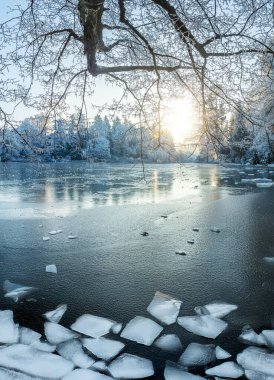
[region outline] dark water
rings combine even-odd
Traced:
[[[141,168],[128,165],[91,165],[84,163],[62,163],[45,165],[23,164],[8,164],[0,166],[0,283],[6,280],[37,287],[37,291],[30,297],[35,299],[16,304],[0,295],[1,309],[12,308],[19,323],[42,331],[44,321],[40,315],[62,303],[67,303],[69,308],[62,321],[63,326],[68,326],[84,312],[107,317],[125,323],[137,315],[148,316],[146,308],[157,290],[173,295],[183,301],[180,315],[193,315],[195,306],[218,300],[236,303],[240,308],[226,318],[229,324],[228,329],[215,342],[235,355],[244,347],[236,339],[244,325],[249,324],[258,331],[264,327],[272,327],[272,318],[274,314],[274,266],[264,263],[263,256],[274,256],[274,189],[257,189],[253,183],[242,184],[241,178],[273,178],[273,172],[264,168],[219,167],[214,165],[158,165],[146,167],[146,183]],[[154,347],[147,347],[127,342],[126,352],[136,353],[152,359],[157,373],[152,379],[161,379],[165,360],[177,361],[179,356],[165,353]],[[176,333],[180,336],[184,347],[190,342],[209,342],[210,340],[193,335],[173,324],[164,331]],[[54,236],[47,242],[42,241],[42,236],[49,236],[48,232],[58,228],[64,230],[61,234]],[[58,266],[58,275],[45,273],[45,265],[54,263]],[[209,230],[214,225],[222,231],[216,235]],[[69,233],[77,234],[78,240],[67,240]],[[176,250],[186,250],[187,256],[175,255]],[[141,235],[145,230],[150,234],[146,238]],[[193,232],[192,227],[198,227],[200,232]],[[194,239],[194,245],[186,243],[190,239]]]

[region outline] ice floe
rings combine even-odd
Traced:
[[[82,350],[82,345],[80,341],[76,339],[73,339],[59,344],[56,349],[59,354],[60,355],[66,359],[72,361],[75,365],[76,366],[82,368],[88,368],[92,365],[94,364],[95,360],[85,353],[83,349]]]
[[[274,374],[273,376],[269,375],[266,375],[260,372],[255,371],[251,370],[245,370],[245,376],[250,380],[274,380]]]
[[[82,339],[83,346],[89,350],[92,354],[101,359],[108,360],[112,359],[116,356],[124,349],[125,345],[125,344],[121,343],[121,342],[101,337],[102,338],[86,338]]]
[[[243,327],[242,332],[239,337],[239,340],[244,343],[248,344],[263,345],[267,345],[266,339],[265,338],[262,334],[258,334],[248,325]]]
[[[231,354],[219,346],[217,346],[215,350],[216,359],[221,360],[226,359],[232,356],[231,355]]]
[[[189,344],[179,359],[179,364],[186,367],[197,366],[204,366],[213,361],[216,359],[215,350],[215,346],[212,344],[204,345],[206,344],[201,344],[193,342]]]
[[[176,352],[181,350],[182,349],[182,345],[180,340],[178,336],[174,334],[166,334],[164,335],[163,335],[155,341],[154,345],[160,349],[172,352]]]
[[[44,341],[39,340],[35,341],[30,345],[34,348],[43,351],[53,353],[56,349],[56,345],[53,345],[45,341]]]
[[[131,340],[144,345],[150,346],[162,331],[164,328],[152,320],[141,316],[137,316],[131,320],[125,327],[122,332],[120,336],[123,338]]]
[[[148,377],[154,375],[154,370],[152,362],[148,359],[144,358],[138,356],[125,353],[117,358],[113,361],[109,365],[108,369],[111,375],[120,379],[136,379]]]
[[[51,311],[49,311],[43,314],[44,318],[51,322],[57,323],[61,322],[60,321],[67,309],[67,305],[65,304],[61,304],[63,305],[58,305],[57,308]]]
[[[111,328],[118,323],[109,319],[89,314],[85,314],[81,316],[71,325],[71,329],[88,336],[90,336],[94,338],[98,338],[105,335],[110,332]]]
[[[15,344],[4,348],[0,350],[0,366],[15,370],[21,371],[29,375],[41,377],[49,379],[59,379],[61,378],[73,370],[74,365],[69,361],[61,357],[61,356],[50,353],[47,353],[36,349],[28,345],[19,344]]]
[[[51,322],[46,322],[44,325],[45,335],[49,343],[55,345],[77,337],[80,335],[64,327],[59,324]]]
[[[6,298],[10,298],[14,300],[14,302],[18,302],[21,299],[25,297],[35,290],[36,290],[36,288],[28,286],[26,286],[10,282],[9,280],[5,280],[4,283],[3,287],[5,292],[6,292],[5,295]]]
[[[263,330],[259,337],[260,338],[266,341],[267,346],[271,349],[273,350],[274,348],[274,330]]]
[[[274,354],[270,354],[267,350],[252,346],[247,348],[239,354],[237,356],[237,360],[238,364],[246,370],[250,370],[260,372],[265,375],[274,376]]]
[[[29,328],[25,327],[20,327],[19,334],[19,342],[26,345],[29,345],[36,341],[40,340],[40,339],[42,335],[40,333],[36,332]],[[0,321],[0,325],[1,327],[1,323]]]
[[[115,334],[119,334],[121,331],[123,326],[122,323],[116,323],[111,329],[111,331]]]
[[[188,372],[187,373],[187,369],[179,365],[179,364],[168,361],[167,360],[165,368],[164,373],[165,380],[199,380],[204,379],[204,378],[197,375],[194,375]]]
[[[50,237],[45,236],[41,239],[44,241],[49,241],[50,239]]]
[[[61,379],[64,380],[108,380],[113,379],[112,377],[101,374],[97,372],[95,372],[89,369],[76,369]]]
[[[77,239],[77,236],[75,235],[70,234],[68,237],[68,239]]]
[[[57,274],[57,268],[55,264],[49,264],[51,265],[47,265],[46,268],[46,272],[51,273]]]
[[[153,299],[147,308],[147,311],[153,316],[160,321],[168,325],[175,323],[179,313],[182,302],[168,295],[164,294],[160,292],[156,292],[154,297]]]
[[[62,233],[62,230],[58,229],[59,230],[53,230],[48,233],[51,235],[56,235]]]
[[[222,318],[224,317],[233,311],[238,309],[237,305],[230,304],[222,302],[213,302],[208,304],[201,307],[195,307],[195,312],[200,315],[210,314],[212,316],[218,318]]]
[[[243,369],[237,364],[232,361],[229,361],[208,369],[204,372],[208,375],[215,376],[221,376],[227,378],[227,377],[234,378],[232,379],[241,377],[244,373]]]
[[[209,338],[213,338],[214,339],[226,329],[227,323],[221,320],[210,315],[204,315],[200,316],[193,316],[179,317],[177,320],[178,324],[190,332],[202,336]]]
[[[19,339],[19,330],[18,325],[15,324],[13,318],[13,311],[9,310],[3,310],[5,311],[0,311],[0,343],[4,343],[9,344],[17,343]]]

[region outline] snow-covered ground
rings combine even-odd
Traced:
[[[101,335],[86,336],[81,343],[97,361],[111,358],[122,350],[120,358],[110,364],[108,376],[115,376],[130,367],[141,367],[150,377],[153,366],[155,373],[150,379],[172,379],[180,378],[184,359],[179,359],[190,343],[213,344],[229,352],[232,356],[226,366],[207,373],[221,377],[225,370],[230,376],[243,373],[236,364],[236,355],[246,347],[237,340],[243,326],[249,324],[258,332],[272,329],[271,318],[274,307],[273,296],[274,289],[272,260],[274,243],[273,228],[274,188],[256,188],[257,180],[246,183],[242,179],[273,179],[273,174],[263,168],[224,168],[213,165],[161,166],[147,167],[147,183],[143,182],[142,169],[119,165],[91,166],[85,163],[70,163],[36,167],[30,164],[9,164],[1,166],[0,187],[0,243],[1,255],[0,280],[24,285],[15,287],[6,282],[6,289],[0,294],[1,310],[13,309],[15,321],[44,335],[44,314],[63,304],[68,306],[60,324],[68,329],[81,316],[87,314],[124,324],[122,329],[119,324],[108,323],[103,337],[121,342],[125,347],[104,340],[96,341]],[[31,349],[18,345],[3,352],[0,366],[17,369],[9,362],[14,355],[35,355],[40,346]],[[55,330],[59,314],[53,313],[54,320],[47,322],[46,336],[51,345],[61,344],[60,335],[71,338],[71,330]],[[255,370],[248,365],[258,353],[254,350],[245,352],[239,358],[238,363],[250,372]],[[223,309],[204,305],[213,301],[226,302],[239,308],[229,306],[224,309],[232,312],[226,317]],[[97,378],[86,372],[76,370],[65,380]],[[156,291],[170,295],[163,310],[159,295],[152,301]],[[17,331],[9,316],[8,321],[15,344]],[[85,333],[77,327],[74,339],[78,341]],[[194,366],[193,372],[205,376],[204,368]],[[88,360],[82,352],[77,359],[82,363]],[[68,363],[62,363],[65,373],[72,370]],[[41,377],[34,373],[20,367],[23,372]],[[212,361],[208,368],[223,363]],[[58,352],[67,352],[71,348],[63,347]],[[213,358],[212,348],[205,352]],[[10,379],[5,371],[2,379]],[[37,362],[43,360],[38,352]],[[209,312],[213,317],[202,317]],[[48,356],[45,363],[53,357]],[[219,350],[218,355],[225,355]]]

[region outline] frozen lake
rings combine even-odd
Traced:
[[[110,164],[90,164],[81,162],[44,164],[9,163],[0,165],[0,283],[6,280],[38,288],[29,299],[15,304],[12,300],[4,298],[4,292],[0,293],[1,309],[10,308],[14,310],[16,319],[20,324],[42,331],[44,320],[40,315],[62,303],[68,303],[68,310],[61,323],[68,327],[80,314],[88,313],[110,318],[125,323],[137,315],[149,317],[146,309],[157,290],[169,294],[183,301],[180,315],[194,315],[194,307],[218,300],[236,304],[240,307],[226,318],[230,327],[215,341],[233,354],[245,347],[236,338],[244,325],[249,324],[255,329],[272,328],[274,305],[274,266],[262,260],[266,256],[274,256],[274,188],[258,189],[252,179],[257,178],[274,179],[273,171],[262,168],[223,167],[215,165],[146,165],[146,182],[141,166]],[[157,374],[150,379],[161,379],[165,360],[178,361],[178,355],[167,354],[155,347],[146,347],[127,341],[127,352],[153,359]],[[191,334],[176,325],[172,325],[166,329],[179,335],[184,347],[190,342],[207,343],[208,339]],[[46,273],[44,268],[49,264],[57,264],[58,274]],[[59,235],[49,235],[50,230],[63,230]],[[220,234],[209,231],[214,226],[220,228]],[[175,251],[184,251],[186,256],[177,255]],[[76,235],[78,239],[67,239],[70,234]],[[51,240],[43,241],[43,236],[49,236]],[[194,245],[186,242],[193,239]],[[146,231],[149,236],[141,236]]]

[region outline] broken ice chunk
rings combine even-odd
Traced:
[[[274,348],[274,330],[263,330],[259,337],[260,338],[264,339],[266,342],[267,346],[273,350]],[[274,376],[274,373],[273,374]]]
[[[122,329],[122,323],[116,323],[111,329],[111,331],[115,334],[119,334]]]
[[[250,380],[274,380],[274,375],[272,376],[268,375],[264,375],[263,373],[251,370],[245,370],[245,376]]]
[[[241,377],[244,373],[243,369],[238,365],[232,361],[228,361],[219,365],[206,370],[205,372],[207,375],[227,377],[234,378],[232,379]]]
[[[54,235],[58,234],[62,232],[62,230],[53,230],[49,232],[50,235]]]
[[[267,345],[266,339],[265,338],[262,334],[258,334],[248,325],[243,327],[242,332],[239,337],[239,340],[244,343],[248,344],[263,345]]]
[[[220,233],[220,229],[216,227],[212,227],[210,230],[211,232]]]
[[[96,361],[93,359],[84,352],[82,348],[82,344],[77,339],[73,339],[68,341],[67,341],[58,345],[57,348],[57,352],[63,357],[68,360],[71,360],[77,367],[84,368],[88,368]]]
[[[56,323],[50,322],[46,322],[44,325],[45,335],[47,339],[51,344],[55,345],[66,341],[75,338],[79,336],[78,334]]]
[[[196,366],[204,366],[213,361],[216,359],[215,352],[215,346],[212,344],[207,345],[196,343],[190,343],[179,359],[179,364],[180,364],[187,367]]]
[[[94,363],[94,364],[90,367],[93,368],[99,371],[107,371],[107,366],[105,362],[101,360],[102,361],[98,361]]]
[[[174,323],[175,323],[179,313],[182,302],[167,295],[160,292],[156,292],[154,297],[150,304],[147,308],[147,311],[153,316],[162,322],[168,325]]]
[[[136,379],[148,377],[154,375],[154,370],[153,365],[151,361],[147,359],[126,353],[120,356],[113,361],[111,363],[108,368],[109,371],[112,376],[122,379]]]
[[[165,380],[199,380],[204,379],[204,378],[187,372],[187,369],[175,363],[168,361],[166,363],[164,374]]]
[[[77,239],[77,236],[76,235],[72,235],[72,234],[68,236],[68,239]]]
[[[39,378],[35,377],[35,378],[31,376],[31,377],[20,372],[15,371],[6,369],[4,368],[0,368],[0,379],[3,380],[42,380]]]
[[[265,375],[269,375],[273,376],[274,372],[274,354],[271,354],[267,351],[263,349],[251,346],[247,348],[239,354],[237,356],[237,363],[241,366],[246,370],[251,370],[255,371],[260,372]]]
[[[62,317],[66,311],[67,309],[67,305],[65,304],[61,304],[63,305],[58,305],[56,309],[45,313],[43,315],[48,321],[56,323],[59,323]]]
[[[167,334],[163,335],[155,341],[154,345],[160,349],[172,352],[180,351],[182,349],[182,345],[180,340],[178,336],[174,334]]]
[[[52,273],[56,274],[57,272],[57,268],[55,264],[49,264],[51,265],[47,265],[46,268],[46,272],[51,273]]]
[[[19,338],[19,330],[18,325],[15,324],[13,320],[13,311],[9,310],[3,310],[5,311],[0,311],[0,343],[4,343],[9,344],[17,343]]]
[[[125,345],[125,344],[121,343],[121,342],[109,339],[104,338],[100,337],[102,338],[86,338],[82,339],[83,346],[88,349],[91,353],[101,359],[107,360],[111,359],[117,355],[124,349]]]
[[[29,375],[41,377],[49,379],[59,379],[61,378],[73,370],[74,365],[70,362],[63,358],[57,355],[51,353],[47,353],[36,349],[28,345],[19,344],[15,344],[4,348],[0,350],[0,365],[8,368],[16,370],[21,371]]]
[[[231,357],[231,354],[225,350],[223,349],[219,346],[217,346],[215,352],[216,355],[216,359],[222,360]]]
[[[49,241],[50,239],[50,237],[44,236],[43,239],[43,241]]]
[[[137,316],[131,320],[125,327],[120,336],[126,339],[128,339],[144,345],[150,346],[153,342],[156,339],[163,329],[160,325],[150,319],[141,316]]]
[[[52,353],[56,350],[56,346],[54,345],[52,345],[45,341],[37,340],[32,343],[31,346],[32,347],[41,351],[49,352]]]
[[[7,298],[11,298],[16,302],[25,297],[36,289],[36,288],[22,285],[10,282],[9,280],[5,280],[4,283],[3,287],[5,292],[6,292],[5,297]]]
[[[273,264],[274,262],[274,257],[264,257],[263,260],[268,263]]]
[[[190,332],[199,335],[209,338],[215,339],[218,335],[226,329],[227,323],[221,320],[210,315],[204,315],[200,316],[192,316],[180,317],[177,319],[177,323]]]
[[[113,379],[113,378],[93,371],[89,369],[76,369],[61,379],[64,380],[109,380]]]
[[[106,318],[96,316],[89,314],[85,314],[80,317],[71,325],[71,329],[88,336],[90,336],[94,338],[98,338],[102,336],[107,334],[116,323],[116,322]]]
[[[20,337],[19,339],[20,343],[28,345],[38,340],[40,340],[41,336],[42,335],[38,333],[29,328],[25,327],[20,327]]]
[[[222,302],[213,302],[201,307],[195,307],[194,309],[196,313],[200,315],[209,314],[217,318],[221,318],[227,315],[231,312],[239,308],[238,307],[237,305],[230,304]]]
[[[192,238],[191,240],[187,240],[187,243],[190,244],[194,244],[194,240]]]

